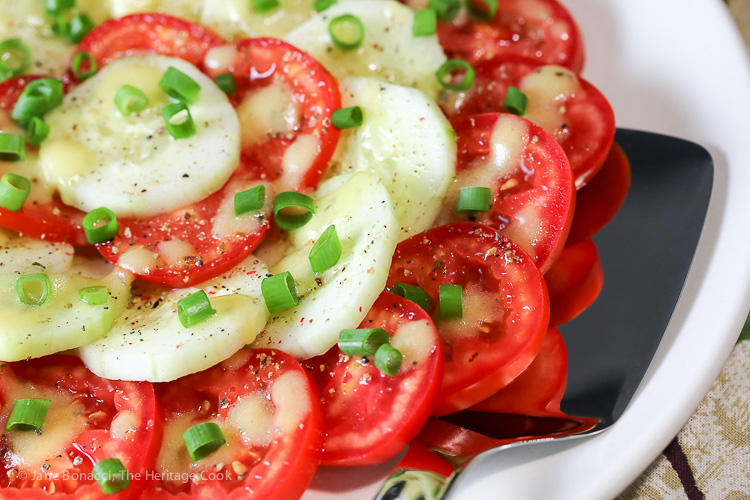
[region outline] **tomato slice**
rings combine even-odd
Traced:
[[[29,197],[21,210],[16,212],[0,207],[0,225],[15,231],[35,238],[58,242],[64,242],[76,245],[88,245],[82,226],[82,220],[84,213],[63,203],[56,194],[41,186],[44,182],[44,178],[30,175],[28,166],[19,162],[0,162],[0,174],[13,173],[31,178],[31,191]],[[0,83],[0,131],[14,133],[24,133],[18,129],[10,116],[10,114],[18,98],[29,82],[46,77],[43,75],[26,75],[9,79]],[[27,161],[35,161],[36,149],[30,146],[27,149]]]
[[[575,203],[575,191],[570,166],[561,148],[551,136],[538,126],[527,120],[513,115],[492,113],[461,118],[452,123],[457,133],[457,177],[446,196],[445,209],[439,220],[454,221],[467,220],[467,216],[454,213],[459,191],[462,187],[483,186],[492,188],[492,204],[489,210],[470,218],[501,231],[532,257],[542,273],[547,271],[562,250],[566,240],[571,222]]]
[[[623,150],[615,143],[612,147],[602,168],[590,182],[577,192],[577,202],[570,231],[566,245],[573,245],[593,236],[612,220],[626,198],[630,185],[631,178],[629,162]]]
[[[582,38],[574,20],[568,11],[556,0],[504,0],[499,2],[497,12],[493,19],[488,22],[472,20],[471,16],[459,16],[450,22],[439,22],[437,30],[439,41],[449,58],[455,57],[467,60],[472,63],[499,55],[518,55],[534,58],[545,64],[555,64],[567,67],[579,74],[584,64],[584,51]],[[485,7],[484,0],[472,0],[479,12]]]
[[[323,465],[351,466],[381,463],[395,456],[415,437],[430,414],[441,380],[443,363],[438,333],[428,314],[414,303],[385,291],[380,295],[361,324],[359,328],[382,328],[392,336],[391,345],[400,350],[403,356],[403,365],[395,377],[388,376],[375,367],[370,357],[345,356],[337,347],[333,348],[337,355],[312,358],[304,363],[311,372],[331,373],[330,381],[321,386],[321,397],[325,418],[326,437],[321,461]]]
[[[269,179],[278,186],[277,191],[315,189],[337,147],[340,131],[331,125],[330,117],[334,110],[341,108],[341,97],[337,82],[329,72],[308,54],[285,42],[272,38],[252,38],[241,40],[231,46],[220,47],[209,53],[206,58],[208,73],[213,76],[228,72],[234,76],[237,90],[228,96],[238,110],[243,129],[243,152],[249,161],[264,165]]]
[[[309,483],[317,467],[323,438],[322,416],[317,389],[298,362],[281,351],[264,350],[242,350],[228,360],[210,369],[169,383],[157,385],[157,394],[165,415],[164,441],[153,476],[155,480],[143,496],[149,499],[186,498],[288,500],[299,498]],[[182,438],[183,430],[208,420],[219,425],[228,444],[198,462],[191,461]]]
[[[535,60],[516,56],[499,56],[475,63],[476,78],[471,90],[465,95],[444,93],[441,99],[441,106],[449,117],[463,116],[491,112],[505,112],[504,103],[508,86],[518,88],[526,94],[528,101],[524,117],[537,122],[560,143],[569,160],[578,190],[590,181],[603,164],[614,139],[615,119],[611,106],[603,94],[591,84],[563,67],[546,65]]]
[[[4,488],[0,497],[8,499],[53,498],[127,499],[136,497],[146,484],[146,471],[153,467],[161,438],[162,426],[153,386],[147,382],[137,383],[102,379],[90,373],[76,357],[55,355],[30,361],[0,365],[0,420],[3,466],[0,470],[0,487]],[[44,435],[37,435],[32,431],[6,431],[5,427],[15,399],[42,398],[52,401],[42,429]],[[108,458],[119,458],[130,474],[130,487],[115,496],[104,494],[91,474],[94,464]]]
[[[444,225],[427,231],[401,242],[396,248],[387,282],[389,288],[397,282],[421,286],[431,297],[431,311],[435,311],[440,284],[462,285],[463,289],[463,319],[435,320],[441,338],[445,367],[443,380],[432,415],[444,415],[469,407],[498,391],[526,369],[538,352],[546,334],[549,316],[549,303],[543,278],[533,261],[521,248],[501,233],[484,225],[469,222]]]
[[[550,328],[546,335],[540,351],[528,368],[508,385],[493,395],[471,408],[472,411],[480,411],[537,416],[565,416],[560,410],[560,405],[567,382],[567,353],[562,336],[556,328]]]
[[[585,240],[579,243],[565,248],[556,262],[545,276],[550,300],[550,326],[556,326],[568,322],[577,316],[593,303],[602,289],[603,283],[603,272],[595,244],[590,240]]]

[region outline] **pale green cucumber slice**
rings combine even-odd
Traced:
[[[249,0],[204,0],[201,15],[201,23],[215,31],[227,40],[233,40],[248,37],[268,37],[281,38],[289,32],[316,14],[314,7],[314,0],[279,0],[279,6],[267,12],[257,13]]]
[[[9,274],[48,273],[64,273],[70,269],[73,262],[74,252],[73,246],[62,243],[55,243],[22,236],[4,228],[0,227],[0,274]]]

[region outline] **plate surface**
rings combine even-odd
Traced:
[[[750,122],[750,75],[747,53],[725,6],[717,0],[630,0],[562,0],[579,22],[586,44],[586,64],[583,75],[605,93],[615,109],[618,126],[658,132],[691,140],[704,146],[713,155],[715,172],[712,196],[706,223],[688,279],[674,314],[641,387],[619,421],[602,435],[543,448],[531,446],[505,451],[484,460],[468,471],[451,498],[476,500],[487,499],[604,500],[614,498],[648,466],[687,421],[718,374],[736,340],[750,306],[750,204]],[[368,498],[377,490],[380,475],[393,464],[363,471],[322,470],[304,500]],[[638,273],[638,263],[624,261],[620,264]],[[338,492],[329,491],[333,482]]]

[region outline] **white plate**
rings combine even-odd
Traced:
[[[579,23],[586,45],[585,77],[603,91],[615,109],[618,126],[665,133],[698,142],[709,150],[715,161],[714,188],[705,226],[683,294],[649,371],[633,402],[615,425],[599,436],[555,445],[542,453],[534,445],[501,452],[480,462],[465,475],[451,499],[578,500],[614,498],[648,467],[689,418],[718,374],[738,336],[750,306],[750,68],[744,45],[723,3],[718,0],[562,0]],[[367,471],[322,470],[304,500],[369,499],[377,490],[381,473],[393,464]],[[338,493],[328,490],[335,482]]]

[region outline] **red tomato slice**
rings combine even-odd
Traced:
[[[631,178],[629,162],[622,149],[614,143],[604,164],[601,169],[593,179],[577,193],[577,202],[570,231],[566,245],[573,245],[591,237],[609,223],[617,212],[626,198],[630,185]]]
[[[562,336],[557,329],[551,328],[547,333],[539,353],[527,369],[509,384],[487,399],[472,407],[471,411],[482,411],[537,416],[565,416],[560,410],[560,405],[567,382],[567,353]]]
[[[514,87],[526,92],[528,103],[524,117],[535,120],[560,143],[569,160],[578,190],[589,181],[603,165],[614,139],[615,119],[611,106],[602,93],[587,81],[558,66],[549,66],[528,58],[509,56],[500,56],[475,63],[476,79],[471,89],[463,99],[445,92],[440,105],[449,117],[463,116],[491,112],[505,112],[504,103],[508,87]]]
[[[39,187],[43,179],[32,178],[31,192],[21,211],[13,212],[0,207],[0,225],[15,231],[35,238],[57,242],[64,242],[76,245],[88,245],[82,225],[83,212],[64,204],[57,195],[50,196],[45,189]],[[12,132],[13,122],[10,114],[19,96],[29,82],[46,77],[43,75],[28,75],[11,78],[0,83],[0,131]],[[12,162],[0,163],[0,175],[10,172],[28,177],[22,166],[18,167]]]
[[[430,471],[444,477],[450,476],[455,471],[455,466],[450,462],[440,457],[415,439],[409,445],[408,451],[398,464],[396,470],[407,470]]]
[[[472,63],[499,55],[517,55],[534,58],[545,64],[555,64],[567,67],[579,74],[584,64],[584,52],[582,38],[575,22],[571,15],[561,4],[554,0],[503,0],[498,2],[498,10],[492,21],[484,22],[473,20],[468,16],[460,16],[449,22],[439,22],[437,30],[439,41],[449,58],[459,58],[467,60]],[[480,12],[485,5],[483,0],[474,0],[474,4]]]
[[[585,240],[579,243],[565,248],[556,262],[545,276],[550,300],[550,326],[556,326],[568,322],[577,316],[593,303],[602,289],[603,283],[603,272],[595,244],[590,240]]]
[[[489,211],[478,214],[470,219],[502,231],[532,257],[542,273],[547,271],[562,250],[568,234],[575,203],[575,191],[570,166],[561,148],[551,136],[532,122],[513,115],[492,113],[467,117],[456,120],[453,124],[457,134],[457,178],[450,188],[444,212],[439,220],[454,221],[467,220],[467,216],[454,213],[460,187],[482,186],[492,188],[492,204]]]
[[[146,471],[153,467],[161,440],[162,424],[153,387],[149,382],[140,383],[108,380],[97,377],[87,370],[76,357],[56,355],[24,362],[0,365],[0,428],[2,432],[2,453],[3,467],[0,471],[1,498],[8,499],[50,498],[55,499],[126,499],[136,497],[146,484]],[[52,400],[40,437],[32,431],[6,431],[5,427],[15,399],[42,398]],[[105,495],[91,474],[93,465],[106,458],[118,458],[130,473],[130,486],[118,495]]]
[[[322,413],[318,399],[318,390],[297,361],[280,351],[265,350],[242,350],[228,360],[210,369],[169,383],[157,385],[157,393],[165,415],[164,440],[154,473],[154,482],[143,495],[150,500],[182,498],[265,500],[292,500],[302,495],[317,468],[323,438]],[[218,423],[228,444],[199,462],[191,462],[182,437],[183,431],[191,426],[208,421]]]
[[[438,302],[439,284],[461,285],[463,289],[463,319],[435,320],[441,337],[445,366],[443,381],[432,415],[444,415],[469,407],[498,391],[526,369],[538,352],[546,334],[549,315],[549,303],[543,278],[530,257],[506,236],[487,226],[471,223],[456,223],[435,228],[401,242],[396,248],[387,283],[389,288],[397,282],[420,286],[430,295],[432,311]]]
[[[438,333],[428,314],[414,303],[384,291],[361,323],[360,328],[382,328],[392,336],[391,345],[399,349],[404,357],[402,367],[395,377],[388,376],[375,367],[371,358],[344,356],[336,346],[332,350],[339,355],[323,361],[320,356],[304,362],[310,371],[332,372],[331,379],[320,388],[325,418],[326,435],[321,463],[325,465],[349,466],[366,465],[381,463],[395,456],[415,437],[430,414],[441,381],[443,363]],[[326,366],[325,361],[334,361]]]
[[[215,60],[208,72],[212,77],[230,71],[235,77],[236,91],[230,95],[230,100],[239,109],[242,120],[243,101],[257,92],[275,85],[280,95],[274,96],[288,106],[278,111],[294,109],[294,124],[283,133],[277,130],[260,131],[264,136],[243,141],[243,152],[250,161],[264,166],[270,180],[279,186],[279,191],[314,189],[322,176],[337,146],[340,131],[331,125],[330,116],[334,110],[341,108],[341,97],[337,82],[326,69],[306,53],[283,41],[271,38],[253,38],[238,41],[230,52],[224,47],[217,49],[219,55],[214,59],[210,53],[207,58]],[[254,113],[246,118],[257,122],[258,118]],[[254,112],[258,107],[249,107]]]

